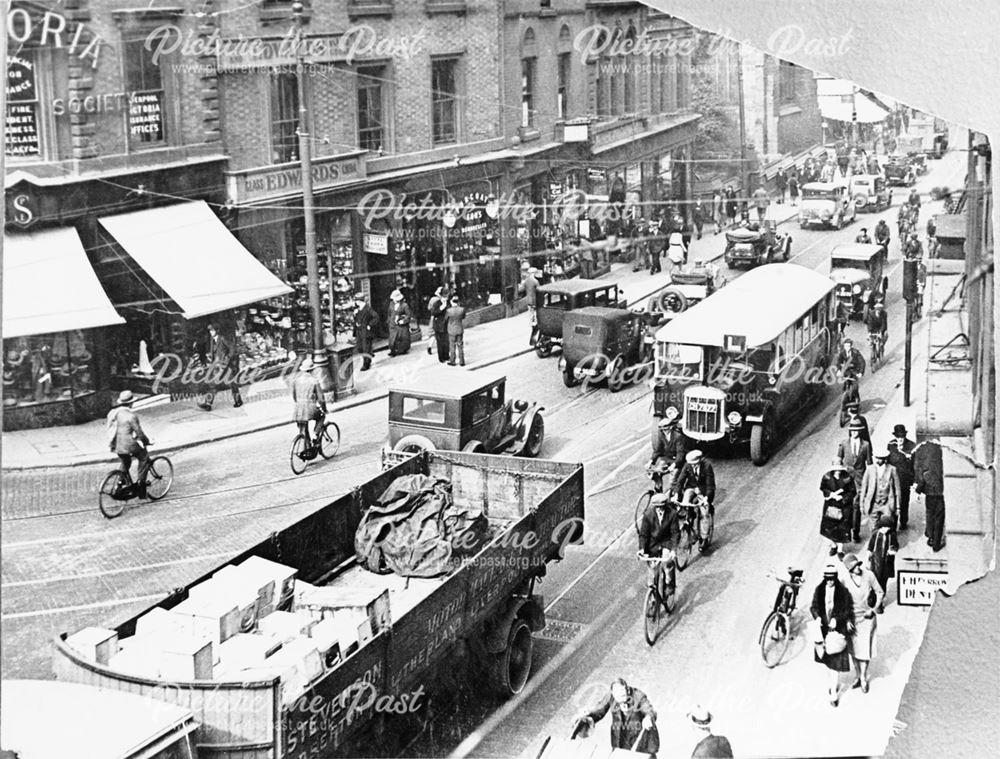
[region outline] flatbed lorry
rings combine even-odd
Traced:
[[[582,542],[584,509],[583,465],[467,453],[428,451],[409,457],[312,514],[274,534],[227,563],[235,565],[255,556],[297,569],[296,581],[349,594],[363,585],[368,591],[389,591],[389,623],[321,672],[292,702],[282,690],[282,678],[211,680],[170,680],[127,673],[87,658],[69,643],[65,633],[55,637],[54,668],[57,679],[130,692],[190,709],[199,725],[195,738],[199,759],[299,759],[372,754],[373,734],[384,732],[387,713],[402,707],[434,679],[440,664],[462,644],[480,661],[485,678],[476,685],[510,696],[523,689],[531,667],[532,634],[545,626],[544,603],[534,590],[548,563],[562,557],[566,545]],[[450,481],[455,504],[480,507],[490,523],[486,544],[438,578],[406,578],[390,574],[374,574],[357,563],[353,538],[365,510],[401,475],[424,474]],[[185,601],[191,589],[225,568],[220,566],[154,605],[167,611]],[[136,624],[152,607],[113,628],[121,640],[134,635]]]

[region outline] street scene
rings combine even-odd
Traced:
[[[715,34],[639,2],[187,2],[139,11],[110,0],[80,4],[13,2],[7,11],[4,246],[0,753],[16,757],[522,757],[855,756],[888,755],[920,700],[908,688],[937,600],[985,574],[993,561],[995,392],[989,142],[984,133]]]

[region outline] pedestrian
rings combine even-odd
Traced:
[[[661,257],[666,249],[666,236],[662,233],[660,220],[652,219],[649,225],[649,271],[650,275],[658,274],[662,271],[661,264]]]
[[[783,168],[779,168],[775,176],[775,186],[777,193],[777,203],[782,204],[784,203],[786,192],[788,185],[788,177]]]
[[[377,325],[378,318],[374,310],[368,302],[368,298],[362,291],[354,295],[357,308],[354,315],[354,332],[356,351],[362,358],[362,364],[361,371],[366,371],[370,369],[373,357],[373,346],[374,332]]]
[[[839,571],[836,564],[828,563],[825,568],[823,579],[815,588],[810,609],[814,624],[814,659],[828,668],[828,697],[832,706],[836,707],[839,702],[839,673],[850,671],[851,667],[847,636],[854,633],[853,601],[850,594],[839,579]]]
[[[882,447],[874,451],[874,465],[866,468],[862,481],[861,508],[863,513],[871,519],[873,525],[877,523],[879,516],[886,516],[892,521],[894,528],[897,520],[900,484],[896,470],[888,462],[889,451],[887,447]],[[892,536],[894,548],[898,548],[895,531]]]
[[[769,195],[762,185],[759,185],[752,195],[752,200],[757,212],[758,220],[762,222],[765,218],[770,201]]]
[[[593,271],[593,265],[594,261],[592,248],[588,241],[581,240],[578,252],[578,256],[580,267],[580,279],[592,279]]]
[[[702,237],[702,230],[705,222],[706,210],[702,203],[702,201],[699,197],[696,201],[692,209],[692,217],[696,233],[696,238],[700,240]]]
[[[869,424],[866,417],[860,414],[860,402],[856,400],[851,400],[845,407],[848,414],[848,425],[855,420],[863,426],[860,435],[861,439],[870,445],[871,441]]]
[[[675,220],[675,227],[681,234],[684,252],[683,263],[687,265],[687,254],[690,247],[692,236],[692,227],[690,222],[682,216],[678,215]]]
[[[612,717],[611,732],[611,745],[613,749],[622,749],[635,751],[642,754],[655,754],[659,749],[659,738],[656,722],[657,715],[646,695],[640,689],[629,686],[624,679],[618,678],[612,683],[609,691],[592,710],[580,719],[592,729],[594,724],[602,719],[610,710]]]
[[[884,515],[879,517],[868,544],[869,562],[869,568],[880,584],[882,591],[886,593],[888,580],[895,574],[894,561],[896,553],[898,549],[893,547],[893,524],[891,519]],[[881,614],[884,610],[884,599],[883,603],[878,605],[877,612]]]
[[[851,535],[854,503],[857,497],[857,489],[854,479],[844,466],[840,457],[835,457],[832,462],[830,470],[823,475],[820,485],[824,500],[819,533],[831,543],[829,554],[843,557],[844,551],[843,544],[851,541]]]
[[[713,194],[711,213],[715,228],[716,235],[721,232],[723,225],[723,215],[724,215],[722,194],[717,188]]]
[[[529,313],[529,320],[531,327],[531,332],[529,338],[529,345],[533,347],[537,339],[537,290],[539,286],[538,274],[540,274],[539,270],[524,263],[522,267],[523,277],[518,289],[519,295],[524,295]],[[447,347],[447,328],[445,319],[445,325],[444,334]],[[439,358],[440,356],[440,344],[439,346]]]
[[[633,273],[641,270],[649,268],[649,242],[647,238],[648,232],[648,225],[645,217],[640,217],[633,227],[633,240],[632,245],[634,253]]]
[[[428,309],[431,319],[431,325],[435,341],[438,360],[442,363],[447,362],[449,357],[449,348],[446,313],[447,309],[447,294],[444,287],[438,287],[428,303]],[[428,345],[427,351],[430,355],[433,349]]]
[[[232,341],[227,337],[220,334],[214,324],[208,324],[210,366],[208,371],[209,381],[218,377],[218,382],[212,383],[214,387],[207,394],[203,402],[199,403],[200,408],[209,412],[213,407],[216,391],[221,388],[229,388],[233,398],[233,407],[238,408],[243,405],[237,380],[239,371],[239,356]]]
[[[867,173],[871,175],[878,175],[881,173],[877,157],[874,153],[868,157]]]
[[[465,366],[464,345],[464,320],[466,309],[461,305],[458,296],[453,296],[446,312],[447,324],[447,331],[450,351],[448,365],[455,366],[457,361],[459,365]]]
[[[889,444],[889,462],[896,470],[899,476],[900,487],[899,498],[899,530],[905,530],[908,524],[909,514],[910,491],[914,483],[913,452],[915,448],[915,443],[906,437],[907,433],[906,427],[900,423],[893,427],[893,437]]]
[[[730,758],[734,756],[730,743],[726,737],[713,734],[711,730],[712,714],[705,708],[699,704],[694,707],[687,715],[695,732],[697,742],[691,755],[692,759],[715,759]]]
[[[797,202],[799,194],[799,179],[797,174],[794,169],[788,179],[788,188],[790,199],[791,206],[797,206]]]
[[[860,421],[856,420],[848,425],[848,439],[838,445],[837,455],[854,481],[856,496],[852,504],[851,521],[852,542],[860,542],[860,495],[862,491],[862,482],[864,474],[872,460],[870,443],[861,439],[860,435],[863,430],[863,426]]]
[[[738,206],[735,189],[731,186],[727,186],[725,192],[725,208],[729,227],[735,226]]]
[[[938,551],[945,545],[944,529],[945,525],[945,508],[943,470],[943,460],[941,448],[937,443],[925,442],[914,453],[915,484],[917,493],[924,495],[926,519],[925,536],[934,553]]]
[[[408,353],[410,346],[410,333],[411,311],[400,290],[396,288],[390,295],[390,303],[387,320],[389,327],[389,357]]]
[[[850,553],[844,557],[844,567],[848,570],[844,584],[853,601],[854,631],[848,635],[851,653],[855,663],[857,678],[851,688],[860,687],[863,693],[868,693],[869,689],[868,669],[875,650],[875,636],[877,625],[876,608],[882,606],[884,599],[884,592],[874,574],[863,565],[856,555]]]

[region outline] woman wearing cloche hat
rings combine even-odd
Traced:
[[[839,674],[851,670],[850,654],[847,645],[847,636],[854,633],[854,609],[851,596],[839,578],[839,568],[837,563],[831,561],[825,567],[823,579],[815,589],[810,609],[814,622],[814,657],[816,662],[826,665],[828,671],[828,695],[831,705],[835,707],[839,704]]]
[[[850,541],[853,510],[857,492],[854,478],[850,475],[839,457],[835,457],[832,462],[830,468],[822,477],[820,487],[823,497],[823,509],[821,517],[820,534],[831,543],[830,554],[843,555],[843,544]]]
[[[410,332],[411,312],[400,289],[395,289],[390,295],[390,305],[388,310],[389,340],[389,356],[407,353],[410,347]]]

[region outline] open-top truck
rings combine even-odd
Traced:
[[[377,735],[386,735],[391,712],[433,682],[442,661],[464,645],[484,673],[483,685],[509,696],[523,689],[531,668],[533,633],[545,626],[544,605],[534,588],[549,563],[562,557],[565,545],[582,541],[584,512],[583,465],[456,452],[428,451],[409,457],[312,514],[278,532],[112,630],[123,645],[149,615],[163,615],[186,601],[192,589],[231,566],[265,559],[296,570],[295,581],[326,594],[388,594],[388,611],[360,642],[317,664],[317,673],[293,692],[283,675],[180,680],[126,672],[82,654],[65,633],[55,638],[54,669],[57,679],[128,692],[181,706],[193,713],[199,724],[195,738],[199,758],[269,759],[367,755],[373,753]],[[444,576],[409,578],[367,571],[355,558],[355,533],[365,511],[398,477],[420,473],[449,481],[455,506],[481,510],[490,523],[482,547],[452,563]],[[267,623],[267,615],[255,620],[240,616],[242,630]]]

